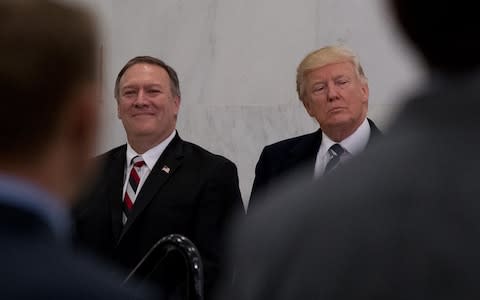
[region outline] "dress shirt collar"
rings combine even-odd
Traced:
[[[168,137],[159,144],[150,149],[143,154],[139,154],[131,147],[129,143],[127,143],[126,159],[127,167],[128,168],[132,159],[137,155],[142,157],[145,163],[149,170],[152,170],[154,166],[166,148],[174,138],[176,134],[176,130],[174,130]]]
[[[340,142],[339,143],[350,155],[356,155],[364,150],[369,140],[371,129],[369,124],[367,118],[361,124],[357,129],[357,130],[348,137]],[[332,140],[322,131],[322,140],[319,151],[319,155],[322,156],[327,154],[328,150],[333,144],[337,143]]]

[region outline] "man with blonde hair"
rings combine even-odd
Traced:
[[[480,244],[479,240],[480,216],[480,186],[478,182],[480,170],[480,141],[477,137],[480,130],[480,56],[464,54],[478,52],[480,44],[471,40],[480,33],[480,20],[473,1],[437,2],[433,11],[431,3],[412,0],[388,0],[394,18],[423,59],[430,77],[407,101],[390,126],[388,135],[334,174],[313,182],[293,182],[271,194],[275,200],[260,208],[245,222],[238,225],[232,233],[231,264],[236,267],[235,287],[227,286],[220,299],[241,300],[274,299],[278,300],[307,299],[337,300],[350,299],[432,299],[439,300],[480,299]]]
[[[357,56],[349,48],[342,46],[326,46],[307,55],[298,66],[296,79],[298,95],[309,115],[317,120],[320,128],[315,132],[281,141],[265,147],[262,152],[256,167],[256,173],[249,204],[249,208],[259,204],[258,196],[276,181],[287,176],[297,169],[303,168],[313,177],[318,177],[331,171],[355,155],[362,151],[381,134],[375,124],[367,118],[369,94],[368,81]]]

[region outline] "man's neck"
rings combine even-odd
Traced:
[[[158,145],[167,139],[175,130],[175,128],[173,131],[168,133],[167,135],[163,135],[159,137],[153,137],[149,136],[141,137],[143,136],[137,137],[128,137],[127,139],[129,144],[136,153],[141,155]]]
[[[341,126],[337,127],[333,130],[324,131],[327,136],[333,141],[339,143],[347,138],[353,134],[358,128],[362,123],[360,123],[353,127],[349,125]]]
[[[130,145],[136,153],[140,154],[141,155],[163,142],[168,136],[159,139],[141,138],[129,138],[128,141]]]

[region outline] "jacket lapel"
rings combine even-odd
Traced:
[[[370,137],[367,144],[367,147],[369,147],[374,143],[380,138],[384,135],[382,133],[371,119],[367,119],[369,123],[371,131]]]
[[[148,205],[154,197],[181,164],[183,160],[183,142],[177,134],[160,157],[147,178],[138,195],[130,215],[126,223],[122,228],[120,236],[118,240],[117,245],[121,242],[122,238],[142,212]]]
[[[110,171],[106,174],[107,178],[110,178],[109,183],[106,191],[106,195],[109,199],[110,210],[111,214],[112,232],[113,232],[114,240],[118,240],[120,236],[122,228],[122,208],[123,194],[122,196],[123,189],[126,155],[126,144],[125,146],[120,147],[118,151],[114,153],[111,161],[111,165],[108,169]]]
[[[320,129],[315,132],[304,136],[302,140],[290,150],[290,155],[285,164],[289,170],[290,169],[296,166],[303,166],[313,173],[315,162],[316,156],[321,143],[322,137],[321,131]]]

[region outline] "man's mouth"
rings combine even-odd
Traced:
[[[342,111],[346,109],[345,107],[336,107],[332,108],[327,112],[332,113],[333,113]]]

